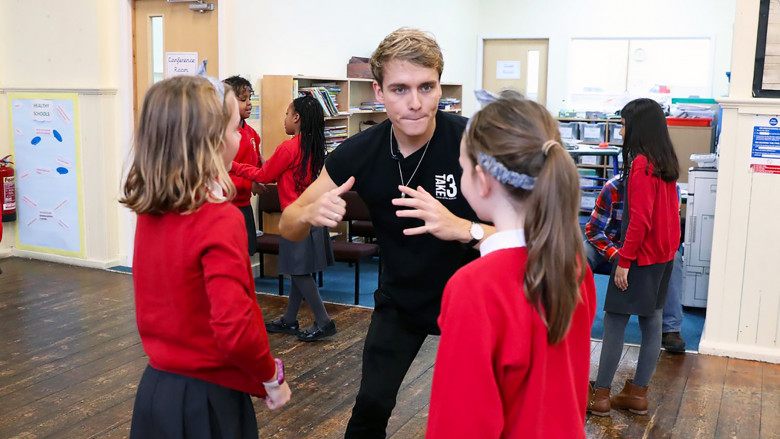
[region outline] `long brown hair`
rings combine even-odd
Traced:
[[[123,196],[119,201],[138,214],[161,214],[169,212],[192,213],[207,201],[219,203],[226,200],[213,195],[209,185],[216,181],[229,199],[235,195],[235,189],[227,173],[221,154],[225,132],[231,113],[232,91],[228,91],[221,103],[213,85],[205,78],[193,76],[177,76],[154,84],[146,93],[133,146],[133,160],[123,188]]]
[[[572,159],[562,146],[557,123],[545,108],[513,91],[503,91],[497,100],[490,103],[472,117],[466,136],[466,151],[472,163],[476,164],[478,154],[483,153],[492,157],[510,171],[535,178],[532,189],[525,189],[506,184],[507,193],[525,210],[524,231],[528,254],[524,278],[524,290],[527,300],[536,308],[546,325],[548,343],[555,344],[562,340],[568,331],[573,314],[580,299],[579,287],[586,273],[584,250],[578,220],[580,198],[579,175]]]

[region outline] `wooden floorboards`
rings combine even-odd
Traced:
[[[4,272],[0,277],[0,438],[127,438],[137,383],[147,362],[135,328],[131,277],[127,275],[17,258],[0,260]],[[589,417],[585,432],[589,438],[780,438],[780,365],[690,354],[673,356],[663,352],[648,391],[650,410],[646,417],[613,410],[610,418]],[[368,309],[328,304],[328,309],[340,332],[330,341],[309,344],[297,342],[292,336],[270,335],[273,352],[286,360],[286,369],[293,391],[293,400],[282,410],[270,412],[260,400],[255,403],[261,438],[341,438],[359,385],[362,343],[371,315]],[[424,436],[437,339],[430,336],[412,366],[398,396],[398,404],[388,427],[388,438],[420,438]],[[626,379],[631,378],[638,356],[638,347],[625,347],[612,392],[618,392]],[[262,294],[257,298],[266,317],[277,317],[286,305],[286,299]],[[602,344],[594,341],[591,358],[594,379]],[[310,324],[308,309],[301,312],[301,325]]]

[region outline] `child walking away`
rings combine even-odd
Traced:
[[[310,96],[296,98],[287,108],[284,124],[286,133],[295,137],[278,145],[274,153],[261,168],[233,162],[232,170],[236,175],[250,179],[260,184],[278,182],[279,199],[282,210],[295,201],[319,174],[324,162],[325,154],[324,119],[322,108],[318,101]],[[285,315],[266,324],[267,332],[294,334],[302,341],[314,341],[333,335],[337,332],[335,324],[328,315],[321,298],[312,274],[323,270],[334,263],[329,233],[327,227],[312,227],[307,239],[296,242],[280,238],[278,273],[290,275],[292,286]],[[301,332],[297,318],[302,299],[306,300],[314,315],[314,323],[310,328]]]
[[[246,237],[240,212],[229,200],[235,192],[226,170],[236,153],[240,139],[238,105],[231,90],[225,95],[222,82],[194,76],[177,76],[152,85],[145,97],[135,138],[134,155],[120,202],[138,214],[135,239],[133,270],[137,326],[149,363],[138,386],[130,433],[130,438],[210,438],[215,437],[258,438],[258,429],[250,394],[264,398],[268,408],[282,407],[290,398],[290,389],[284,378],[282,362],[271,355],[261,312],[256,301],[251,266],[245,247]]]
[[[477,437],[482,438],[583,438],[590,357],[590,331],[595,313],[596,297],[592,274],[587,267],[577,217],[579,206],[578,174],[573,162],[561,144],[557,124],[545,108],[513,91],[506,91],[473,116],[461,142],[460,161],[463,172],[460,183],[464,195],[481,220],[494,222],[497,232],[481,242],[481,257],[462,268],[446,283],[439,323],[442,332],[434,372],[427,438]]]
[[[660,353],[662,337],[662,315],[673,265],[673,259],[679,244],[680,229],[676,183],[679,173],[679,166],[668,132],[665,116],[659,104],[649,99],[637,99],[627,104],[621,111],[624,144],[623,148],[624,170],[623,198],[628,204],[624,207],[621,234],[624,238],[611,274],[604,307],[604,334],[597,378],[590,388],[587,410],[595,415],[608,416],[612,407],[625,409],[638,414],[646,414],[648,407],[646,392]],[[637,367],[633,380],[627,380],[622,391],[610,400],[610,389],[622,352],[626,325],[631,315],[637,315],[642,335]]]
[[[239,148],[234,161],[249,164],[253,166],[262,166],[263,160],[260,150],[261,139],[257,133],[246,121],[251,114],[252,106],[250,99],[253,89],[250,82],[241,76],[232,76],[224,80],[224,83],[231,87],[238,101],[240,119],[239,130],[241,137]],[[248,237],[248,249],[250,257],[257,252],[257,242],[255,217],[250,202],[252,194],[252,181],[238,176],[230,172],[230,178],[236,188],[236,194],[232,201],[239,209],[243,215]]]

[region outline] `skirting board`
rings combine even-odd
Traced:
[[[84,267],[91,268],[103,269],[114,266],[119,265],[119,258],[106,261],[83,259],[65,256],[28,251],[15,248],[12,251],[12,256],[46,261]]]
[[[759,361],[780,364],[780,348],[773,348],[735,343],[714,342],[702,338],[699,347],[699,353],[711,355]]]

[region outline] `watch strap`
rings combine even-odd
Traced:
[[[280,387],[285,381],[284,366],[282,360],[278,358],[274,359],[276,365],[277,375],[277,379],[269,382],[263,382],[263,384],[266,389]]]

